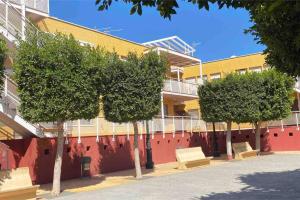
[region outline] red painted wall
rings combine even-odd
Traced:
[[[88,156],[92,157],[91,164],[90,174],[93,175],[121,170],[129,169],[134,167],[132,147],[133,145],[133,136],[130,136],[129,141],[125,135],[120,136],[116,136],[114,142],[112,136],[101,136],[98,144],[95,137],[82,137],[79,145],[76,138],[68,138],[68,144],[65,144],[64,149],[62,172],[62,180],[66,179],[77,178],[81,176],[81,165],[80,161],[82,156]],[[23,167],[25,166],[29,167],[32,181],[37,184],[48,183],[52,181],[55,153],[55,149],[56,143],[55,139],[43,139],[32,138],[18,140],[4,141],[10,148],[8,156],[9,160],[9,168]],[[153,160],[157,164],[176,161],[175,154],[175,149],[188,147],[201,146],[206,156],[212,155],[212,134],[204,133],[187,133],[177,132],[173,138],[173,134],[166,134],[164,139],[162,133],[156,133],[154,137],[151,141],[152,146]],[[286,127],[282,133],[281,128],[270,128],[269,132],[263,128],[261,136],[262,151],[295,151],[300,150],[300,131],[295,127]],[[252,130],[245,130],[241,131],[232,131],[232,143],[237,142],[248,141],[253,148],[255,147],[255,136]],[[221,153],[226,153],[225,132],[218,132],[217,142]],[[145,134],[139,142],[141,163],[144,165],[146,161],[145,142]],[[0,163],[3,167],[5,163]]]

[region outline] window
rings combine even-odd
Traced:
[[[261,72],[262,70],[263,69],[259,66],[257,67],[251,67],[249,70],[252,72]]]
[[[93,48],[94,45],[92,43],[80,40],[79,41],[80,45],[83,46],[92,46]]]
[[[245,74],[247,71],[247,69],[239,69],[235,71],[239,74]]]
[[[92,126],[93,124],[93,120],[92,119],[90,120],[81,119],[80,122],[80,126]],[[73,121],[73,126],[78,126],[78,120],[74,120],[76,121]]]
[[[197,109],[190,109],[192,110],[188,110],[188,112],[189,116],[190,116],[194,119],[199,119],[199,110]]]
[[[220,79],[221,77],[221,73],[215,73],[210,75],[211,79],[211,80]]]
[[[185,82],[190,83],[196,83],[196,79],[193,77],[191,78],[187,78],[186,77]]]
[[[164,116],[168,116],[168,105],[164,105]]]
[[[207,75],[203,75],[202,77],[203,83],[208,82],[207,81],[207,78],[208,80]],[[202,83],[201,80],[201,78],[199,77],[197,77],[197,83],[200,84]]]

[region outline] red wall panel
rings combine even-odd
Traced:
[[[133,154],[133,135],[128,140],[126,135],[121,135],[114,138],[111,136],[101,136],[98,144],[95,137],[81,137],[81,142],[79,145],[76,138],[68,138],[64,148],[62,171],[62,180],[66,179],[77,178],[81,176],[81,160],[82,156],[87,156],[91,157],[90,174],[93,175],[121,170],[129,169],[134,167]],[[30,174],[33,182],[38,184],[47,183],[52,181],[54,162],[56,151],[56,139],[42,139],[32,138],[27,139],[4,141],[10,148],[8,157],[9,159],[9,168],[13,168],[27,166],[30,170]],[[162,133],[156,133],[151,141],[154,164],[158,164],[176,161],[175,152],[176,148],[183,148],[201,146],[206,156],[211,156],[212,152],[213,138],[211,133],[187,133],[177,132],[174,137],[172,133],[166,134],[164,139]],[[261,138],[262,151],[300,151],[300,131],[295,127],[285,127],[284,132],[279,128],[270,128],[270,130],[262,129]],[[232,131],[232,143],[239,142],[248,141],[253,148],[255,148],[255,136],[252,130]],[[217,140],[220,153],[226,153],[226,136],[224,132],[217,132]],[[145,135],[139,139],[140,158],[143,166],[146,162],[145,139]]]

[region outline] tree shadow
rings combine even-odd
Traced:
[[[272,200],[276,199],[280,200],[287,199],[291,200],[294,199],[299,199],[300,193],[300,188],[298,185],[298,181],[296,181],[300,179],[300,169],[291,171],[275,172],[253,173],[255,174],[244,175],[239,177],[238,180],[242,184],[246,186],[239,191],[219,193],[212,193],[204,196],[192,198],[195,200],[199,199],[200,200],[221,200],[219,199],[226,200],[241,200],[239,199],[247,200],[268,199],[272,199]]]
[[[100,156],[98,163],[99,174],[101,173],[106,174],[111,177],[120,176],[135,176],[134,166],[133,143],[133,135],[129,139],[124,135],[116,135],[113,142],[112,136],[102,136],[98,143],[98,152]],[[140,160],[142,167],[145,166],[146,159],[145,146],[145,139],[144,134],[142,139],[139,138]],[[142,171],[144,175],[151,172],[154,170],[146,170],[143,168]],[[116,171],[118,173],[112,173]]]

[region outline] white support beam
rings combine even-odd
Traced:
[[[165,136],[165,119],[164,108],[164,104],[163,100],[164,102],[163,93],[161,93],[161,113],[162,125],[163,139]]]
[[[77,129],[78,127],[78,138],[77,143],[80,144],[81,142],[81,125],[80,120],[79,118],[77,123],[78,123],[77,127],[78,125]]]

